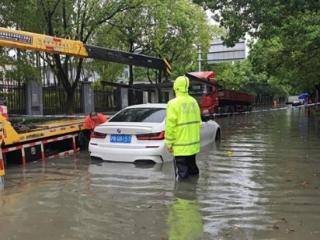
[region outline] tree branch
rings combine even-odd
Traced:
[[[63,0],[62,5],[62,19],[63,23],[64,35],[66,36],[68,35],[67,30],[67,23],[66,8],[66,4],[65,0]]]
[[[44,13],[44,16],[47,23],[49,21],[48,17],[50,16],[47,16],[47,14],[48,10],[46,8],[43,0],[40,0],[40,4],[42,9]]]
[[[61,0],[57,0],[51,12],[50,11],[52,17],[53,13],[54,14],[57,8],[60,3]]]
[[[119,6],[109,15],[107,17],[103,18],[96,22],[96,24],[93,24],[83,40],[84,43],[86,43],[91,35],[94,31],[94,27],[95,28],[106,22],[114,17],[117,13],[127,10],[135,8],[136,7],[127,7]]]

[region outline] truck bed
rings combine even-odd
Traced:
[[[14,128],[9,121],[6,120],[1,117],[1,133],[0,131],[1,141],[2,145],[5,146],[22,143],[40,140],[41,139],[53,137],[81,131],[83,122],[83,119],[64,119],[44,122],[36,123],[31,123],[25,126],[20,125],[20,127]]]
[[[82,124],[83,120],[84,119],[60,119],[58,120],[54,120],[38,122],[36,123],[30,122],[26,124],[14,124],[13,126],[17,133],[26,133],[36,131],[49,129],[53,128],[65,127],[76,124]]]
[[[232,90],[222,90],[218,92],[219,101],[219,105],[230,104],[249,105],[253,103],[254,101],[254,96],[243,92]]]

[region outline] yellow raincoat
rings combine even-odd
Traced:
[[[196,100],[188,94],[189,83],[189,79],[185,76],[181,76],[176,79],[174,83],[174,90],[176,94],[176,98],[173,99],[168,102],[166,114],[165,141],[166,145],[173,148],[173,152],[174,156],[188,156],[196,154],[200,151],[200,139],[201,117],[200,109]]]

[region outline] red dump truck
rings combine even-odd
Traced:
[[[254,100],[254,96],[250,94],[234,90],[222,89],[217,82],[215,73],[212,71],[204,71],[202,72],[192,72],[187,74],[190,80],[190,87],[189,91],[192,96],[196,98],[199,103],[201,109],[202,115],[208,115],[216,113],[230,113],[237,112],[250,111],[252,107]]]

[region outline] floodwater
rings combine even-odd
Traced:
[[[33,240],[52,239],[98,239],[161,239],[316,239],[320,239],[320,117],[307,117],[303,109],[291,109],[222,118],[217,120],[221,124],[223,137],[221,143],[207,149],[198,156],[198,162],[201,173],[200,177],[183,183],[175,184],[173,164],[135,166],[131,164],[124,164],[90,161],[86,153],[81,153],[74,158],[54,159],[44,163],[38,162],[28,164],[25,169],[15,166],[7,169],[5,190],[0,195],[0,239],[28,239]]]

